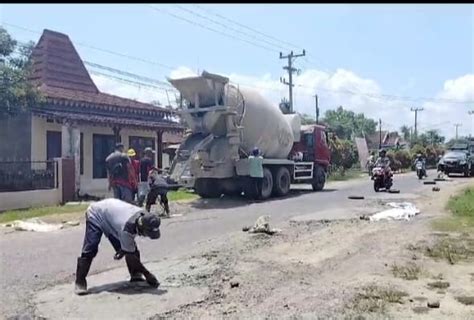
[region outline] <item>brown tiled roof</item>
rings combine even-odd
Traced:
[[[84,65],[73,44],[67,35],[49,30],[44,30],[42,35],[39,40],[32,53],[33,68],[30,80],[37,84],[40,90],[47,99],[57,102],[74,103],[80,107],[86,107],[89,105],[128,108],[133,114],[133,109],[137,110],[153,110],[161,112],[168,115],[173,113],[166,109],[134,100],[100,92],[93,81]]]
[[[366,135],[366,140],[369,147],[370,148],[378,148],[380,140],[380,135],[379,131],[369,135]],[[384,144],[384,142],[388,133],[388,131],[382,131],[382,144]]]
[[[169,110],[155,106],[151,104],[143,103],[135,100],[124,98],[109,94],[98,92],[97,93],[80,91],[42,85],[39,89],[48,99],[58,101],[64,100],[65,101],[71,101],[86,104],[121,107],[124,108],[134,108],[158,111],[168,114],[172,113]]]
[[[168,131],[174,131],[181,132],[182,128],[179,124],[172,122],[162,122],[150,120],[137,119],[124,117],[117,117],[112,114],[111,116],[83,114],[65,111],[57,111],[37,109],[34,112],[35,115],[46,118],[61,119],[74,119],[74,121],[81,123],[94,123],[100,125],[107,125],[114,124],[150,130],[155,130],[162,129]]]
[[[389,133],[388,137],[384,143],[387,145],[396,145],[397,141],[401,140],[400,139],[400,137],[398,133],[396,132],[393,132]]]
[[[67,35],[49,30],[44,30],[42,35],[32,52],[33,67],[30,79],[38,83],[46,86],[92,93],[100,93],[91,78],[75,48]]]

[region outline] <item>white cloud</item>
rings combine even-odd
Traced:
[[[183,66],[181,66],[176,69],[171,71],[170,75],[168,76],[172,79],[175,79],[189,77],[197,76],[197,73],[191,69],[187,67]]]
[[[449,103],[440,101],[442,102],[427,102],[423,104],[424,112],[424,118],[427,124],[432,126],[436,126],[436,124],[443,123],[443,125],[437,127],[447,136],[452,138],[455,134],[454,124],[458,123],[462,125],[459,129],[459,135],[468,135],[474,133],[474,128],[473,117],[468,115],[468,110],[474,110],[474,104]],[[436,96],[437,99],[446,99],[460,101],[474,101],[474,74],[467,74],[458,78],[445,81],[443,88],[439,92]]]
[[[321,117],[327,109],[333,109],[341,105],[357,113],[362,112],[367,116],[377,120],[381,117],[384,130],[397,130],[403,125],[414,126],[414,114],[409,109],[418,103],[383,98],[379,96],[385,92],[374,79],[364,78],[346,69],[338,69],[334,73],[330,73],[314,69],[307,69],[295,78],[294,99],[295,111],[315,115],[314,93],[318,93]],[[474,109],[473,105],[438,102],[426,102],[420,105],[425,109],[419,113],[419,130],[438,129],[449,138],[455,134],[453,123],[462,123],[459,132],[463,135],[470,134],[474,128],[471,119],[467,115],[468,110]],[[145,102],[158,100],[163,104],[167,104],[166,91],[145,87],[141,88],[101,76],[93,75],[93,79],[101,91]],[[282,98],[288,96],[288,87],[280,83],[280,75],[274,76],[268,73],[256,76],[233,73],[225,75],[233,82],[240,85],[253,87],[273,103],[278,104]],[[447,80],[434,98],[462,101],[474,101],[474,74],[467,74],[455,79]],[[198,75],[190,68],[182,66],[170,72],[169,78],[189,77]],[[174,105],[175,98],[173,93],[169,91],[169,98]]]

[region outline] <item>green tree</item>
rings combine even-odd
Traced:
[[[402,133],[404,140],[408,142],[411,141],[411,132],[410,127],[404,125],[400,128],[400,132]]]
[[[303,113],[298,113],[301,119],[301,124],[304,125],[308,125],[315,124],[316,122],[314,118],[307,114]]]
[[[351,141],[339,139],[336,134],[333,133],[329,140],[329,146],[331,153],[331,164],[334,170],[339,170],[342,176],[344,175],[346,170],[351,168],[357,161],[357,157],[353,145]]]
[[[323,121],[333,130],[340,139],[347,140],[351,140],[358,136],[363,136],[363,134],[373,134],[376,130],[377,124],[375,120],[364,117],[366,116],[362,113],[357,114],[350,110],[346,110],[341,106],[334,110],[330,110],[326,111]]]
[[[41,99],[40,95],[36,88],[28,80],[31,63],[29,57],[33,47],[33,43],[23,46],[18,45],[17,41],[12,38],[4,28],[0,26],[0,117],[4,117],[13,116],[39,103]]]
[[[430,130],[426,132],[425,132],[420,135],[415,139],[414,138],[414,143],[419,144],[425,147],[430,146],[428,145],[435,146],[445,143],[445,137],[441,135],[439,131],[437,130]]]

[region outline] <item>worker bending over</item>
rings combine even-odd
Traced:
[[[86,227],[81,256],[77,260],[77,266],[75,286],[75,293],[79,295],[87,294],[87,283],[86,278],[90,268],[92,261],[98,252],[98,247],[103,233],[109,239],[116,252],[114,259],[118,260],[125,256],[126,264],[131,277],[130,282],[141,281],[146,281],[151,287],[158,287],[159,283],[155,276],[148,271],[143,265],[140,260],[140,255],[135,240],[136,235],[147,237],[151,239],[160,239],[160,218],[156,215],[144,212],[143,209],[131,204],[118,199],[110,198],[91,204],[86,211]]]

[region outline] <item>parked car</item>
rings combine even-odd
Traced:
[[[451,150],[444,155],[441,159],[438,164],[438,170],[449,176],[449,175],[453,173],[462,174],[467,177],[474,175],[474,167],[473,160],[470,153],[464,150]]]

